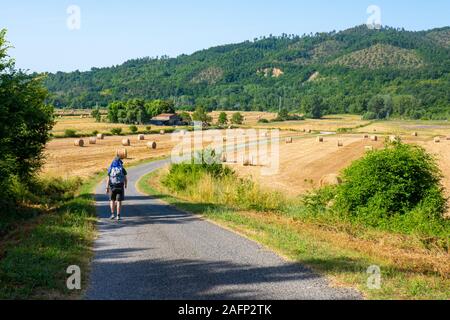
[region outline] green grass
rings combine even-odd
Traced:
[[[380,232],[373,234],[369,231],[354,229],[348,225],[348,233],[341,230],[328,231],[311,221],[301,221],[287,214],[250,211],[210,202],[196,201],[169,193],[159,182],[161,178],[158,173],[151,173],[141,179],[138,183],[138,188],[145,193],[161,199],[168,203],[186,211],[201,215],[208,219],[238,232],[245,236],[266,246],[291,260],[307,265],[317,272],[330,278],[334,283],[357,288],[367,299],[450,299],[450,284],[448,277],[442,276],[432,270],[424,271],[400,260],[396,262],[396,257],[384,256],[370,250],[371,246],[366,246],[365,238],[378,237],[390,239],[390,234]],[[370,265],[379,265],[382,271],[382,286],[380,290],[372,290],[367,287],[368,274],[367,270]],[[331,230],[336,226],[330,226]]]
[[[59,203],[57,207],[35,218],[25,222],[1,242],[0,271],[0,299],[77,299],[81,297],[83,291],[69,291],[66,287],[67,276],[66,271],[69,266],[76,265],[80,267],[82,272],[82,289],[86,288],[89,271],[89,262],[92,254],[91,250],[95,234],[95,226],[96,220],[94,203],[92,193],[94,186],[103,178],[103,174],[98,174],[82,184],[76,195]]]

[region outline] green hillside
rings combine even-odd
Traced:
[[[81,72],[49,74],[45,84],[53,94],[51,101],[55,106],[77,108],[99,105],[104,106],[113,101],[136,98],[145,99],[173,99],[178,108],[190,109],[197,105],[203,105],[210,109],[245,110],[277,110],[280,106],[297,112],[310,100],[318,101],[319,96],[324,113],[365,113],[376,111],[374,100],[383,100],[388,114],[414,118],[450,119],[450,49],[449,45],[450,27],[426,31],[414,32],[391,28],[370,31],[365,25],[343,31],[299,36],[289,35],[264,37],[241,43],[220,46],[173,58],[165,57],[130,60],[121,65]]]

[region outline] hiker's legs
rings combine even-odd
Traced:
[[[117,201],[117,216],[120,217],[121,215],[122,207],[122,203],[121,201]]]
[[[114,200],[111,200],[110,203],[111,214],[114,215],[115,213],[115,209],[116,205]]]

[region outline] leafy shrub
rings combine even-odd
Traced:
[[[99,132],[98,130],[94,130],[92,133],[93,136],[95,136],[100,133]]]
[[[122,128],[113,128],[110,130],[113,135],[121,135],[122,133]]]
[[[72,129],[66,129],[64,132],[64,137],[69,138],[73,138],[77,137],[77,131]]]
[[[258,123],[265,124],[269,123],[269,120],[268,120],[264,118],[261,119],[260,120],[259,118]]]
[[[139,130],[137,126],[133,125],[129,127],[130,132],[134,134],[138,132],[138,130]]]
[[[384,149],[368,153],[364,158],[356,161],[342,173],[344,183],[337,188],[336,202],[334,206],[339,212],[350,216],[352,220],[360,221],[372,226],[384,226],[388,220],[397,221],[405,227],[408,219],[430,223],[443,220],[443,214],[446,209],[446,201],[441,183],[441,174],[435,159],[419,146],[407,145],[398,141],[393,143],[388,143]],[[408,228],[415,227],[410,224]]]
[[[215,161],[208,161],[206,153],[201,153],[201,155],[196,157],[189,163],[174,164],[171,166],[169,174],[162,180],[163,184],[171,190],[179,192],[184,191],[190,186],[194,185],[199,181],[203,174],[207,174],[214,178],[218,178],[233,175],[233,171],[229,168]]]

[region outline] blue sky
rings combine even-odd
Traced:
[[[270,34],[278,35],[283,33],[298,34],[345,29],[366,22],[369,15],[366,11],[369,5],[378,5],[381,10],[382,24],[412,30],[421,30],[450,25],[450,1],[446,0],[315,0],[214,0],[126,0],[71,0],[10,1],[0,0],[0,28],[8,28],[8,39],[14,47],[9,53],[15,58],[18,67],[32,71],[57,71],[88,70],[92,67],[112,66],[137,57],[187,54],[216,45],[239,42]],[[70,31],[66,24],[69,17],[66,9],[71,5],[77,5],[81,10],[81,29]]]

